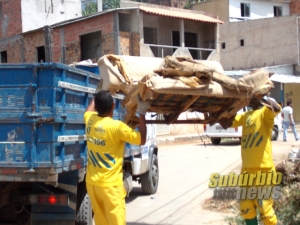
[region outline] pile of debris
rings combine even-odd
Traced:
[[[300,184],[300,149],[298,148],[293,148],[289,153],[288,158],[281,163],[276,166],[276,170],[277,172],[281,172],[283,176],[283,185],[290,185],[296,183]]]
[[[268,93],[273,86],[272,82],[269,78],[272,74],[262,69],[255,70],[239,79],[235,79],[225,75],[222,67],[219,62],[203,60],[193,60],[189,58],[168,56],[164,58],[156,58],[127,56],[105,55],[98,60],[98,65],[101,72],[101,85],[98,89],[105,90],[109,90],[113,93],[123,93],[125,96],[124,104],[127,110],[125,122],[134,128],[138,123],[138,118],[135,117],[135,113],[139,96],[142,100],[147,101],[152,105],[149,111],[163,114],[164,120],[160,122],[168,124],[183,122],[178,120],[179,115],[185,111],[193,111],[203,113],[205,119],[199,119],[191,121],[186,121],[183,123],[200,123],[213,124],[218,122],[225,128],[229,127],[237,111],[246,106],[250,98]]]

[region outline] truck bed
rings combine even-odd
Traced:
[[[84,169],[86,165],[86,146],[84,132],[85,128],[83,120],[83,115],[88,103],[92,98],[99,81],[99,75],[94,74],[87,71],[69,67],[63,64],[57,63],[30,63],[28,64],[0,64],[0,167],[0,181],[38,181],[53,180],[57,179],[57,174],[68,171]]]

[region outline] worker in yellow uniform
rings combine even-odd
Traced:
[[[96,225],[126,225],[126,211],[125,200],[126,192],[123,183],[123,172],[122,168],[123,162],[125,142],[137,145],[143,145],[146,141],[146,130],[145,115],[150,106],[148,102],[138,101],[137,111],[140,115],[139,128],[139,132],[131,128],[121,121],[112,119],[114,106],[113,99],[109,91],[101,91],[96,93],[92,101],[87,108],[84,116],[84,120],[86,125],[87,147],[87,153],[88,161],[86,179],[86,184],[87,190],[91,203],[94,214],[94,221]]]
[[[241,174],[245,172],[249,174],[265,173],[272,171],[276,173],[272,155],[272,142],[271,144],[272,131],[274,124],[274,117],[281,111],[281,107],[276,102],[265,96],[264,97],[254,98],[250,100],[249,105],[253,110],[244,113],[236,115],[231,127],[235,127],[242,126],[241,152],[242,162],[242,167]],[[258,225],[256,210],[257,207],[260,213],[260,217],[264,225],[273,225],[277,224],[277,218],[273,209],[273,200],[271,196],[270,199],[258,199],[257,196],[254,200],[246,199],[240,200],[240,211],[241,215],[245,220],[247,225]],[[253,185],[257,184],[254,179]],[[261,102],[265,102],[264,106]]]

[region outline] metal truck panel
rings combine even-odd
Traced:
[[[83,123],[82,116],[86,108],[88,102],[91,98],[99,82],[99,75],[75,68],[71,68],[61,63],[34,63],[30,64],[0,64],[0,122],[5,123],[18,122],[22,123],[27,122],[68,122],[70,121]]]

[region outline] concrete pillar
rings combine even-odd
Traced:
[[[185,47],[184,32],[184,20],[182,19],[180,19],[180,45],[181,47]]]
[[[143,26],[144,28],[143,23],[143,12],[142,12],[138,10],[138,27],[140,39],[140,44],[144,44],[144,39]]]
[[[103,1],[101,0],[97,0],[97,6],[98,12],[104,11],[103,10]]]

